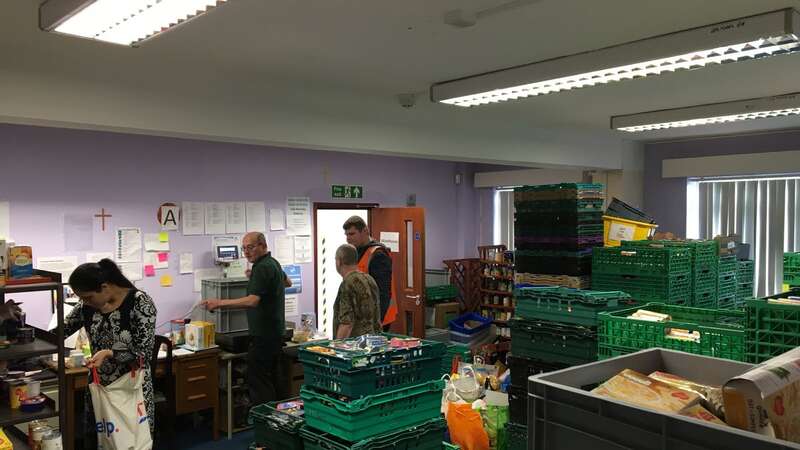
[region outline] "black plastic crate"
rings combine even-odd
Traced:
[[[519,387],[511,385],[508,392],[509,406],[509,418],[511,422],[522,424],[528,424],[527,419],[528,409],[527,405],[528,401],[528,393],[526,387]]]
[[[529,358],[515,356],[509,353],[506,360],[507,365],[511,372],[511,386],[527,386],[528,377],[542,373],[550,372],[556,370],[567,367],[567,365],[549,363]]]

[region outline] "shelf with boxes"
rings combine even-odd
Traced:
[[[497,327],[497,334],[504,338],[510,338],[510,330],[507,323],[513,315],[514,307],[513,295],[514,281],[514,262],[511,254],[503,244],[494,246],[479,246],[478,250],[481,263],[481,284],[480,293],[481,299],[479,312],[482,316],[492,320]]]

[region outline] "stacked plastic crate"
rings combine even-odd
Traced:
[[[526,412],[527,378],[531,375],[597,360],[597,318],[599,313],[629,307],[630,295],[616,291],[609,292],[585,291],[559,287],[530,287],[518,289],[515,293],[517,304],[514,318],[511,322],[512,337],[511,348],[513,354],[508,356],[508,363],[511,370],[511,384],[509,398],[511,423],[527,424]]]
[[[800,301],[800,288],[795,288],[787,292],[761,299],[747,300],[745,309],[746,323],[746,346],[747,362],[754,363],[760,363],[800,346]]]
[[[659,302],[677,305],[690,305],[692,300],[691,281],[692,271],[690,250],[686,246],[666,247],[614,247],[596,248],[593,253],[592,288],[598,290],[620,290],[629,294],[635,300],[641,302]]]
[[[750,260],[739,260],[737,263],[736,279],[737,283],[735,306],[738,309],[744,308],[747,301],[754,298],[754,261]]]
[[[411,449],[427,449],[440,448],[446,424],[440,413],[443,383],[440,379],[443,356],[447,345],[439,342],[398,339],[388,347],[384,345],[372,345],[369,339],[363,339],[364,347],[354,348],[327,342],[302,347],[298,354],[304,369],[305,384],[301,389],[300,398],[304,401],[305,425],[300,431],[306,450],[324,449],[331,450],[400,448]]]
[[[691,266],[690,286],[691,292],[691,300],[688,305],[706,308],[717,308],[717,291],[719,279],[718,273],[719,255],[719,243],[714,240],[673,241],[667,240],[643,240],[641,241],[622,241],[622,247],[648,247],[652,248],[681,247],[688,249],[690,254]]]
[[[564,183],[552,185],[528,186],[515,189],[515,254],[516,282],[543,285],[556,285],[588,289],[590,281],[592,248],[603,245],[603,228],[602,213],[604,198],[603,187],[599,184]]]
[[[791,287],[800,287],[800,252],[792,252],[790,253],[784,253],[783,265],[783,283]]]
[[[728,255],[719,257],[718,292],[718,298],[717,307],[724,309],[732,309],[736,308],[737,287],[737,259],[735,255]]]

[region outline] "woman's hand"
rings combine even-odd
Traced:
[[[95,353],[92,357],[87,360],[86,364],[87,368],[93,368],[97,367],[97,368],[101,367],[106,358],[109,358],[113,356],[112,350],[102,350]]]

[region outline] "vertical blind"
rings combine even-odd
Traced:
[[[755,294],[760,297],[780,292],[782,288],[783,262],[783,253],[789,251],[800,251],[800,209],[797,204],[800,199],[800,177],[787,177],[783,178],[736,180],[700,181],[698,186],[699,224],[700,237],[706,239],[721,235],[737,234],[744,243],[750,244],[750,258],[755,260]]]

